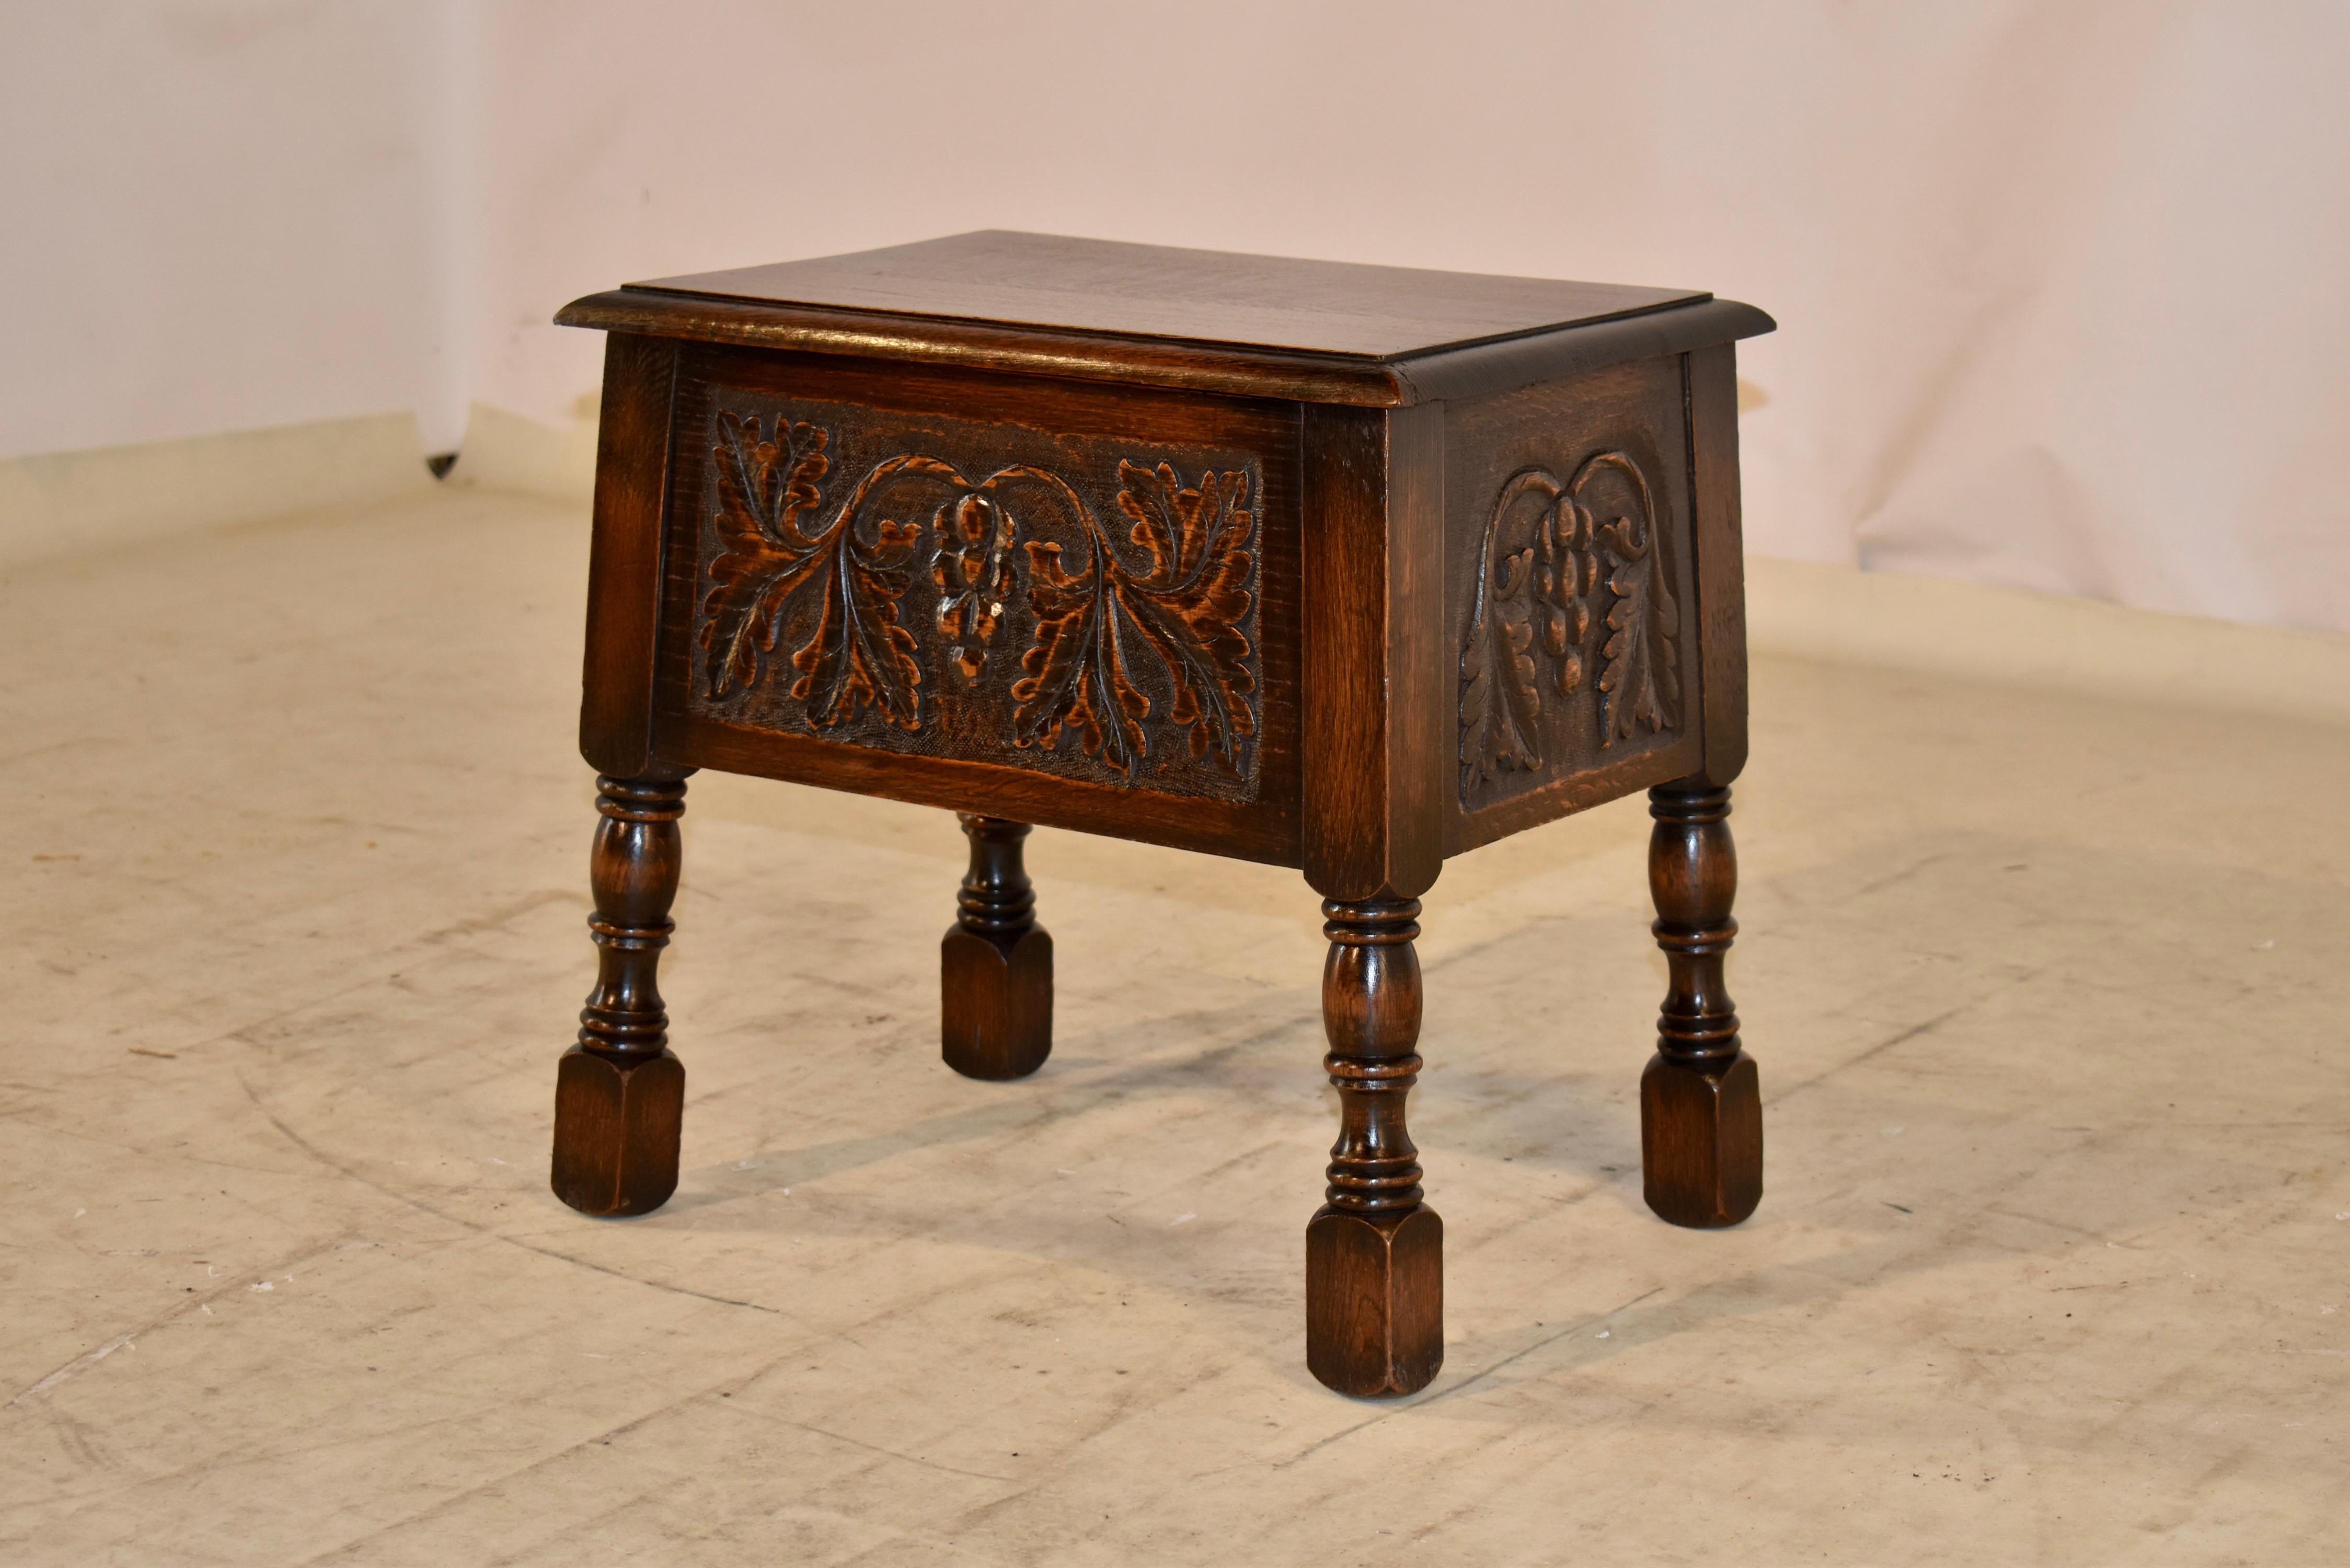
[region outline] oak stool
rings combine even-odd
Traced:
[[[686,777],[704,766],[877,794],[958,811],[971,855],[942,951],[943,1057],[960,1074],[1003,1080],[1035,1072],[1051,1047],[1053,954],[1021,857],[1036,822],[1296,867],[1325,901],[1326,1070],[1344,1107],[1323,1206],[1306,1228],[1306,1361],[1324,1384],[1350,1396],[1407,1395],[1430,1381],[1441,1361],[1441,1221],[1425,1203],[1403,1106],[1419,1068],[1419,901],[1447,857],[1646,787],[1654,821],[1648,873],[1671,980],[1640,1091],[1646,1200],[1676,1225],[1733,1225],[1760,1201],[1762,1135],[1756,1074],[1721,981],[1735,879],[1728,789],[1746,757],[1746,696],[1733,342],[1773,328],[1763,313],[1704,293],[1316,263],[989,231],[844,256],[640,283],[573,302],[556,321],[607,331],[580,741],[601,791],[590,865],[599,975],[558,1073],[551,1183],[565,1203],[596,1216],[651,1211],[677,1185],[683,1079],[654,978],[678,879]]]

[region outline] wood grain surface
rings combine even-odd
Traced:
[[[1297,828],[1297,412],[1294,406],[817,357],[693,348],[680,368],[657,701],[659,749],[667,760],[869,791],[980,814],[1295,863]]]
[[[854,254],[635,284],[574,301],[555,317],[560,324],[681,339],[1313,402],[1387,407],[1492,393],[1634,358],[1669,356],[1772,330],[1772,318],[1750,306],[1694,291],[1367,266],[990,232]]]
[[[1383,358],[1644,312],[1711,298],[1702,291],[1455,273],[1118,243],[1008,231],[981,231],[882,249],[630,284],[632,288],[787,305],[799,305]]]
[[[1744,662],[1732,340],[1771,327],[1762,313],[1698,293],[1296,261],[990,232],[846,256],[657,280],[577,302],[557,319],[611,329],[582,745],[636,779],[605,779],[605,815],[626,819],[661,876],[621,890],[597,861],[602,981],[560,1074],[556,1188],[590,1213],[639,1213],[669,1196],[683,1085],[652,980],[674,878],[675,777],[703,766],[955,808],[972,854],[941,951],[941,1051],[958,1074],[1001,1081],[1037,1072],[1051,1052],[1054,955],[1021,855],[1032,822],[1297,867],[1326,900],[1325,1068],[1341,1107],[1325,1197],[1305,1234],[1306,1364],[1326,1386],[1361,1398],[1415,1393],[1442,1366],[1442,1222],[1425,1200],[1405,1102],[1419,1071],[1419,900],[1450,855],[1651,786],[1650,883],[1671,981],[1641,1095],[1646,1194],[1656,1213],[1685,1226],[1736,1224],[1760,1201],[1759,1083],[1721,982],[1735,878],[1725,784],[1744,760]]]
[[[580,738],[582,755],[599,773],[629,778],[644,771],[650,757],[653,670],[660,606],[663,528],[676,342],[615,332],[608,337],[598,436],[587,615]]]
[[[959,818],[970,847],[969,867],[957,893],[957,919],[941,941],[941,1055],[947,1065],[965,1076],[990,1081],[1012,1080],[1035,1073],[1050,1054],[1053,1009],[1053,947],[1050,936],[1035,919],[1035,888],[1024,869],[1023,846],[1031,829],[1026,824],[966,814]]]
[[[1440,629],[1444,494],[1442,410],[1424,407],[1393,410],[1321,408],[1305,410],[1303,617],[1302,863],[1308,883],[1329,898],[1418,898],[1440,872],[1450,680]]]
[[[1691,493],[1705,775],[1710,783],[1727,786],[1743,768],[1748,753],[1747,643],[1734,346],[1725,343],[1685,356],[1690,452]]]
[[[1692,549],[1689,444],[1679,360],[1641,360],[1514,392],[1446,404],[1444,635],[1449,658],[1445,848],[1449,855],[1694,771],[1699,764],[1700,620]]]
[[[1724,960],[1739,928],[1732,915],[1738,867],[1730,828],[1730,790],[1697,778],[1650,791],[1649,882],[1658,916],[1652,929],[1668,962],[1669,988],[1658,1019],[1657,1048],[1641,1079],[1644,1192],[1650,1210],[1670,1222],[1697,1229],[1733,1225],[1753,1214],[1762,1194],[1763,1130],[1758,1069],[1742,1045],[1739,1019],[1725,984]]]

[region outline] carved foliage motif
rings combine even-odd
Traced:
[[[1057,542],[1029,542],[1032,606],[1037,617],[1035,641],[1022,659],[1025,676],[1011,689],[1020,704],[1014,719],[1017,743],[1055,745],[1065,729],[1076,731],[1085,750],[1129,774],[1145,753],[1151,703],[1130,679],[1137,656],[1156,656],[1172,684],[1168,723],[1188,728],[1191,753],[1236,763],[1238,742],[1253,732],[1249,641],[1240,628],[1251,605],[1253,520],[1245,472],[1205,473],[1197,487],[1185,487],[1169,463],[1151,469],[1121,462],[1119,507],[1133,522],[1129,538],[1149,556],[1149,570],[1137,574],[1122,559],[1088,508],[1068,493],[1083,522],[1089,554],[1081,572],[1070,574]]]
[[[1546,701],[1571,705],[1588,689],[1595,690],[1599,747],[1673,728],[1680,698],[1678,662],[1679,612],[1657,545],[1657,518],[1649,483],[1637,463],[1621,451],[1591,456],[1565,483],[1543,467],[1523,468],[1504,483],[1484,532],[1461,665],[1461,790],[1464,803],[1503,771],[1541,769],[1540,719]]]
[[[773,653],[793,599],[812,589],[823,606],[814,631],[789,659],[800,673],[790,690],[819,725],[836,724],[868,703],[880,709],[889,721],[910,729],[919,722],[916,690],[922,677],[910,634],[898,623],[898,604],[911,581],[901,566],[913,550],[919,531],[884,517],[869,541],[855,526],[864,501],[897,473],[931,473],[944,466],[910,456],[881,465],[865,476],[852,500],[812,538],[798,523],[820,503],[828,433],[818,426],[778,421],[774,440],[762,440],[758,419],[720,413],[715,453],[719,484],[718,527],[723,547],[710,564],[713,582],[699,636],[712,654],[709,679],[713,698],[756,682],[762,655]]]
[[[1067,737],[1128,783],[1166,759],[1162,745],[1180,735],[1191,756],[1242,778],[1257,725],[1252,614],[1256,558],[1249,472],[1209,470],[1188,484],[1172,464],[1118,462],[1117,504],[1132,524],[1122,548],[1078,490],[1045,467],[1015,462],[974,482],[945,460],[909,452],[872,464],[829,520],[813,527],[831,466],[827,429],[778,415],[769,436],[758,416],[718,411],[714,435],[716,553],[710,559],[697,638],[706,655],[700,678],[712,701],[758,688],[778,647],[790,645],[791,693],[814,730],[842,730],[868,710],[889,724],[917,734],[933,721],[941,684],[970,692],[1008,683],[1007,739],[1014,747],[1055,753]],[[936,673],[900,612],[929,512],[931,579],[936,587]],[[1029,641],[1014,676],[990,682],[990,656],[1021,601],[1024,556]]]

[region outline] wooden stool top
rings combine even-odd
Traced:
[[[1503,389],[1626,358],[1650,357],[1766,332],[1773,323],[1760,311],[1700,291],[1559,281],[1261,256],[984,230],[869,252],[639,282],[573,303],[557,318],[563,324],[771,348],[844,353],[1326,402],[1393,406]]]

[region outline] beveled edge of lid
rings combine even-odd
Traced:
[[[1771,332],[1777,324],[1756,307],[1709,296],[1575,324],[1474,339],[1386,358],[819,306],[770,303],[630,286],[575,299],[554,317],[555,324],[688,340],[1328,404],[1388,407],[1494,393],[1613,363],[1679,352]]]

